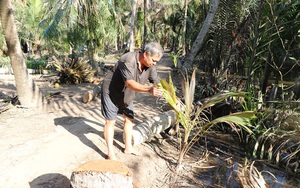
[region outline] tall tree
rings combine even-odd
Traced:
[[[210,3],[210,9],[208,14],[207,15],[200,32],[199,33],[196,39],[193,44],[190,52],[188,56],[187,60],[184,64],[182,68],[188,68],[192,67],[192,64],[194,59],[197,55],[201,49],[203,44],[204,39],[212,23],[219,6],[220,0],[212,0]]]
[[[137,0],[133,0],[132,12],[131,13],[130,29],[130,36],[129,45],[129,49],[132,53],[134,50],[135,45],[134,38],[134,33],[135,21],[135,17],[137,4]]]
[[[184,17],[183,26],[182,41],[182,55],[184,56],[186,53],[186,32],[187,22],[187,18],[188,2],[190,0],[184,0]]]
[[[21,48],[13,14],[13,9],[10,0],[0,0],[0,16],[3,30],[6,43],[7,44],[8,54],[10,58],[15,78],[15,82],[17,90],[18,98],[22,106],[32,106],[33,102],[33,84],[32,79],[28,73],[24,57]]]
[[[143,45],[141,46],[145,46],[145,45],[147,38],[147,26],[148,22],[147,17],[147,13],[149,8],[148,7],[148,0],[144,0],[144,26],[143,41]]]

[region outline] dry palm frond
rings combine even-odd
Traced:
[[[250,165],[246,159],[244,166],[240,165],[237,171],[237,175],[240,181],[241,186],[244,188],[267,188],[269,187],[267,183],[265,181],[261,173],[257,169],[254,165],[254,163],[253,161]]]
[[[300,146],[300,142],[295,135],[293,131],[287,131],[287,132],[280,130],[275,131],[271,129],[269,129],[258,137],[255,143],[253,151],[253,156],[262,159],[266,159],[271,162],[279,166],[285,167],[288,170],[295,172],[299,172],[299,166],[300,162],[299,160]]]
[[[298,156],[299,156],[300,150],[300,142],[298,142],[287,148],[288,151],[291,151],[288,155],[283,158],[282,161],[286,161],[286,168],[292,168],[291,170],[295,172],[298,172],[299,170],[300,160]]]
[[[85,82],[87,82],[92,75],[93,75],[95,71],[93,70],[92,70],[91,66],[86,59],[79,57],[78,58],[76,54],[72,54],[72,57],[69,58],[62,62],[58,60],[55,56],[53,56],[54,62],[52,62],[50,66],[54,67],[58,73],[59,77],[59,81],[62,85],[62,83],[71,84],[77,84]]]

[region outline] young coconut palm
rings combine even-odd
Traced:
[[[250,134],[252,133],[250,120],[255,117],[255,111],[247,111],[235,113],[225,116],[220,117],[211,121],[207,117],[205,114],[209,107],[211,107],[229,97],[243,97],[247,94],[244,92],[225,92],[217,94],[207,99],[199,108],[195,108],[193,104],[195,90],[196,76],[196,71],[194,69],[191,78],[190,82],[186,71],[185,77],[182,73],[182,88],[183,92],[184,102],[181,101],[176,95],[176,89],[173,84],[171,76],[169,78],[169,83],[164,79],[161,80],[161,85],[157,86],[164,90],[163,96],[176,112],[177,116],[177,120],[181,125],[183,129],[183,135],[178,138],[183,138],[180,144],[180,151],[178,161],[178,167],[180,167],[182,163],[184,156],[198,139],[202,136],[213,126],[219,123],[226,123],[230,125],[237,133],[238,131],[236,125],[246,130]]]

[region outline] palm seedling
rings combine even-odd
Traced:
[[[180,142],[180,151],[177,163],[178,167],[180,167],[185,156],[189,150],[199,139],[202,136],[212,127],[220,123],[226,123],[230,125],[238,133],[237,125],[238,126],[245,130],[250,134],[252,133],[251,128],[251,119],[255,117],[255,111],[247,111],[234,113],[229,115],[220,117],[210,121],[206,114],[208,109],[213,106],[223,101],[229,97],[243,97],[247,94],[244,92],[225,92],[219,93],[209,98],[199,105],[199,107],[195,107],[194,102],[194,98],[196,79],[196,72],[194,69],[190,81],[187,72],[182,75],[182,86],[183,96],[184,100],[182,102],[176,95],[176,89],[172,82],[172,78],[169,76],[169,83],[164,79],[161,80],[161,86],[158,86],[163,89],[163,96],[175,111],[177,115],[177,120],[181,125],[183,134],[179,134]]]

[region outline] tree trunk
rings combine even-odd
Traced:
[[[184,11],[185,9],[184,16],[183,28],[182,41],[182,55],[185,56],[186,52],[186,30],[187,16],[188,4],[188,0],[184,0]]]
[[[148,0],[144,0],[144,28],[143,39],[143,43],[142,47],[144,48],[144,47],[147,42],[147,30],[148,22],[147,18],[148,6]]]
[[[88,54],[90,63],[93,69],[94,71],[95,69],[95,75],[97,76],[101,75],[101,70],[96,60],[97,56],[98,56],[96,50],[97,52],[97,47],[95,43],[93,41],[89,41],[87,44],[88,48]]]
[[[101,91],[102,81],[100,81],[100,83],[91,90],[86,91],[83,95],[83,102],[86,103],[90,102],[91,101],[97,96],[99,95]]]
[[[0,0],[0,12],[1,22],[4,34],[4,35],[8,50],[8,54],[10,58],[14,74],[17,92],[19,101],[20,101],[21,105],[26,106],[32,106],[36,105],[34,100],[33,85],[32,77],[28,73],[25,61],[18,36],[14,19],[12,6],[11,5],[10,0]]]
[[[133,127],[132,138],[133,136],[133,145],[137,145],[144,142],[148,141],[156,135],[160,133],[172,125],[174,125],[176,121],[176,114],[174,110],[170,110],[162,113],[156,116],[151,118],[146,121],[139,124]]]
[[[201,29],[201,30],[192,46],[191,51],[188,56],[187,60],[184,64],[182,68],[184,69],[187,68],[191,68],[192,66],[192,64],[195,58],[201,49],[203,44],[204,38],[206,35],[212,23],[218,8],[220,1],[221,0],[212,0],[210,4],[210,8],[209,13],[208,13]]]
[[[120,187],[129,188],[133,188],[132,171],[126,166],[120,162],[111,160],[98,160],[94,161],[90,161],[80,165],[77,169],[73,171],[70,179],[71,187],[72,188],[111,188]]]
[[[133,0],[132,12],[130,24],[130,35],[129,48],[130,52],[133,52],[135,47],[134,33],[135,21],[136,8],[137,4],[137,0]]]

